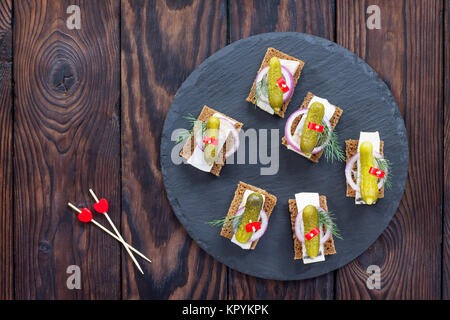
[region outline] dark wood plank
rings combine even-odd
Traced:
[[[13,200],[12,196],[13,190],[12,162],[13,120],[12,105],[13,107],[12,94],[12,31],[11,27],[12,15],[12,0],[0,1],[0,129],[0,179],[1,183],[0,192],[0,300],[13,299]]]
[[[92,186],[99,196],[104,196],[110,201],[110,217],[120,226],[120,128],[118,108],[120,101],[119,18],[119,0],[96,1],[84,0],[48,0],[15,1],[14,12],[14,68],[15,90],[14,168],[15,224],[15,277],[16,299],[120,299],[120,277],[121,249],[117,242],[92,225],[82,225],[66,204],[69,200],[80,206],[92,206],[93,202],[87,190]],[[69,30],[66,26],[66,8],[73,3],[81,7],[81,30]],[[78,265],[81,269],[81,290],[69,290],[66,285],[67,276],[66,271],[69,265]],[[95,217],[106,225],[104,217]]]
[[[142,276],[131,271],[129,262],[125,263],[123,270],[123,297],[127,299],[222,299],[226,297],[226,268],[201,250],[187,235],[173,213],[165,195],[159,160],[159,151],[163,122],[176,91],[187,76],[206,58],[222,47],[226,45],[226,2],[222,0],[212,1],[148,1],[122,0],[122,42],[122,157],[123,225],[124,237],[135,244],[153,259],[153,263],[145,265],[146,276]]]
[[[366,60],[378,73],[390,87],[404,117],[408,134],[410,159],[409,176],[406,185],[406,190],[397,213],[383,234],[364,254],[336,273],[336,299],[440,299],[441,229],[441,212],[443,156],[442,147],[442,126],[443,104],[442,79],[443,57],[442,1],[394,1],[386,0],[354,1],[338,0],[336,5],[337,15],[337,42]],[[366,10],[368,5],[378,5],[381,10],[381,30],[367,30],[366,25]],[[366,285],[368,275],[366,271],[369,265],[378,265],[381,269],[381,290],[369,290]]]
[[[231,41],[235,41],[248,36],[259,33],[272,32],[293,31],[309,33],[334,40],[334,1],[330,0],[276,1],[238,1],[230,0],[230,29]],[[302,281],[274,281],[264,280],[242,274],[236,271],[229,270],[229,298],[234,299],[333,299],[334,277],[332,272],[319,278]]]
[[[443,270],[442,281],[442,298],[448,300],[450,299],[450,109],[449,111],[450,103],[450,0],[445,0],[444,17],[445,28],[444,47],[445,82],[444,87],[444,141],[443,145],[444,149],[444,193],[443,222],[444,226],[443,231],[443,253],[442,266]]]
[[[335,16],[335,0],[299,0],[295,1],[245,0],[229,0],[230,8],[230,29],[231,41],[233,41],[250,36],[254,34],[273,32],[303,32],[334,40]]]

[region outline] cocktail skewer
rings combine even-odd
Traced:
[[[107,212],[108,209],[106,200],[103,201],[106,202],[106,208],[100,211],[104,211],[102,212],[98,212],[104,214],[114,231],[119,238],[122,243],[130,256],[135,264],[136,266],[143,275],[144,273],[142,269],[132,253],[126,244],[125,240],[123,238],[110,218]],[[92,189],[88,189],[97,204],[101,203],[95,194]],[[94,204],[94,209],[96,209],[96,207]]]
[[[115,239],[120,242],[122,242],[119,237],[118,237],[113,233],[107,229],[102,225],[95,220],[91,218],[89,221],[82,221],[85,222],[91,222],[99,228]],[[127,243],[124,245],[144,259],[151,263],[152,261],[138,250],[131,246]],[[80,213],[83,211],[81,210],[71,203],[69,201],[68,206],[71,207],[75,212]]]

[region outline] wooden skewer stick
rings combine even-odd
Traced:
[[[99,228],[118,241],[121,242],[121,240],[113,233],[107,229],[102,225],[95,220],[93,219],[90,221]],[[140,256],[147,261],[151,263],[152,261],[147,257],[139,251],[127,243],[124,244],[131,250]],[[70,207],[75,211],[79,213],[81,213],[81,210],[71,203],[69,201],[68,206]]]
[[[144,273],[139,264],[135,258],[133,254],[127,246],[125,241],[119,232],[110,218],[107,212],[104,212],[104,214],[108,221],[111,226],[116,234],[119,238],[122,243],[130,256],[135,264],[136,266],[143,275]],[[91,188],[89,191],[94,199],[97,204],[99,201],[99,200]]]

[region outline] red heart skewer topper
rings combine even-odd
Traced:
[[[94,205],[94,209],[98,212],[103,214],[108,212],[109,206],[108,201],[105,199],[101,199],[96,203]]]
[[[91,211],[87,208],[83,208],[79,214],[78,213],[78,217],[77,215],[79,221],[84,222],[86,223],[91,221],[93,217],[93,215]]]

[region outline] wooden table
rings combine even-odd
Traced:
[[[109,0],[1,0],[0,5],[0,210],[0,299],[412,299],[449,299],[450,259],[450,109],[449,0],[354,0],[243,1]],[[257,279],[232,270],[214,260],[191,240],[172,212],[164,191],[159,162],[159,150],[163,121],[177,90],[186,77],[205,59],[231,42],[255,34],[274,31],[295,31],[313,34],[332,40],[354,52],[374,68],[391,89],[403,115],[409,139],[410,164],[406,190],[395,217],[380,238],[361,256],[341,269],[311,280],[284,282]],[[93,204],[87,191],[89,187],[110,200],[110,217],[119,225],[124,238],[153,259],[153,264],[142,263],[146,275],[139,274],[120,244],[91,225],[81,225],[66,204],[69,200],[80,206]],[[79,265],[81,272],[81,290],[69,290],[66,285],[69,265]],[[81,29],[67,29],[67,7],[74,4],[81,8]],[[381,289],[368,289],[366,283],[370,264],[381,267]],[[382,29],[367,29],[368,5],[379,5]]]

